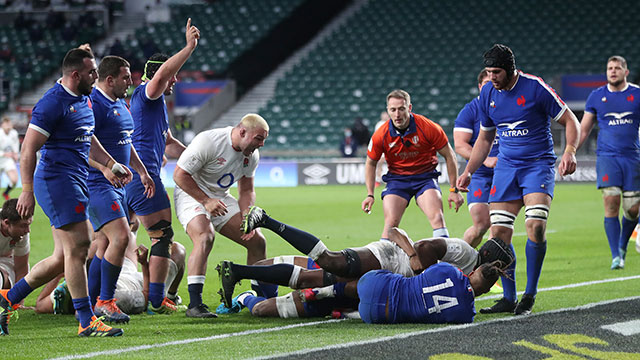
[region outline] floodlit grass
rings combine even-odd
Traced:
[[[76,337],[77,323],[73,316],[37,315],[30,310],[21,310],[19,320],[12,319],[10,326],[11,336],[0,338],[2,359],[22,358],[29,359],[47,358],[165,343],[170,341],[221,336],[215,339],[191,343],[150,348],[121,354],[115,353],[99,358],[170,358],[175,359],[218,358],[224,359],[253,357],[393,335],[437,326],[407,324],[371,326],[358,321],[341,321],[249,335],[224,336],[228,334],[318,321],[323,319],[261,319],[251,317],[245,309],[242,313],[208,320],[187,318],[181,313],[170,316],[133,316],[131,323],[124,326],[125,336],[112,339],[82,339]],[[640,273],[639,257],[630,243],[626,269],[618,271],[609,271],[610,255],[603,228],[603,207],[600,193],[593,184],[558,184],[548,223],[548,250],[540,282],[542,288],[635,275]],[[364,245],[379,238],[383,220],[379,188],[371,216],[360,212],[360,203],[366,194],[364,186],[320,186],[291,188],[257,188],[257,204],[265,209],[274,218],[315,234],[334,250]],[[541,311],[575,306],[598,301],[638,295],[639,280],[629,280],[539,293],[534,310]],[[219,303],[216,263],[224,259],[244,263],[246,254],[244,248],[219,235],[210,256],[204,299],[214,309]],[[32,228],[31,265],[49,255],[53,247],[48,220],[38,207]],[[401,224],[414,240],[431,236],[431,229],[425,217],[413,202],[408,208]],[[516,279],[519,291],[524,290],[526,277],[524,221],[521,213],[516,224],[514,242],[518,259]],[[471,222],[466,205],[457,213],[446,209],[445,216],[451,235],[460,237]],[[268,256],[298,253],[290,245],[266,229]],[[191,250],[191,242],[174,217],[175,239]],[[25,300],[25,306],[33,306],[39,289]],[[181,285],[180,294],[187,304],[186,278]],[[138,236],[139,241],[148,245],[148,238],[142,229]],[[492,300],[477,300],[477,308],[490,305]],[[475,321],[484,321],[498,316],[478,315]],[[249,288],[249,281],[243,281],[237,292]]]

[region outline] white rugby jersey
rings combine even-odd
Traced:
[[[0,155],[2,155],[6,152],[12,152],[19,153],[19,143],[18,134],[15,129],[11,129],[8,134],[3,130],[0,129]]]
[[[259,159],[259,153],[256,149],[250,156],[246,156],[240,151],[233,150],[231,139],[232,126],[204,131],[197,135],[178,160],[177,165],[192,176],[197,185],[210,197],[221,198],[227,194],[231,186],[243,176],[250,178],[254,177]]]
[[[12,256],[12,251],[14,256],[24,256],[30,252],[30,245],[29,234],[24,235],[19,241],[14,241],[11,237],[3,235],[0,231],[0,257],[8,257]]]

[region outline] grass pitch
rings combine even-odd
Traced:
[[[245,310],[238,314],[223,316],[216,319],[188,319],[182,312],[171,316],[134,315],[130,324],[124,325],[125,335],[119,338],[105,339],[77,338],[77,323],[73,316],[37,315],[30,310],[21,310],[19,319],[12,319],[10,325],[11,336],[0,337],[1,359],[33,359],[74,356],[101,351],[112,351],[99,358],[170,358],[174,359],[217,358],[223,359],[256,357],[386,336],[438,327],[434,325],[367,325],[359,321],[316,322],[325,319],[255,319]],[[640,275],[639,257],[630,243],[625,270],[609,271],[611,258],[603,227],[603,207],[600,193],[593,184],[561,184],[557,185],[547,228],[548,248],[540,282],[540,288],[560,287],[572,284]],[[257,188],[257,203],[276,219],[315,234],[334,250],[364,245],[379,238],[383,222],[381,203],[378,188],[372,214],[366,215],[360,209],[360,204],[366,194],[363,186],[309,186],[292,188]],[[534,308],[536,312],[637,295],[640,279],[625,280],[540,292]],[[216,264],[225,259],[245,264],[246,252],[242,247],[219,235],[216,239],[209,261],[204,300],[213,309],[219,304]],[[48,220],[37,206],[31,234],[31,266],[51,253],[53,246]],[[414,240],[431,236],[432,231],[426,218],[412,201],[406,212],[401,225]],[[524,290],[526,279],[524,220],[521,214],[516,222],[514,240],[518,261],[516,278],[519,291]],[[445,216],[450,235],[460,237],[471,222],[465,203],[458,213],[448,209],[445,200]],[[266,229],[268,257],[286,254],[297,254],[296,249]],[[192,244],[174,216],[175,240],[181,242],[190,254]],[[485,296],[476,300],[476,308],[488,306],[493,301]],[[179,293],[188,304],[187,283],[184,278]],[[25,306],[34,306],[39,289],[25,300]],[[137,240],[149,246],[147,234],[141,229]],[[479,315],[476,322],[508,315]],[[236,293],[250,287],[246,280],[237,288]],[[280,329],[297,324],[304,326]],[[281,294],[288,292],[287,288],[281,288]],[[166,344],[173,341],[183,342],[175,344]]]

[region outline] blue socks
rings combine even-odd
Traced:
[[[265,223],[264,227],[276,233],[277,234],[299,251],[304,254],[309,254],[311,251],[320,240],[312,234],[306,232],[282,223],[266,215],[265,219]]]
[[[623,216],[622,219],[622,227],[619,240],[619,249],[626,251],[628,245],[629,239],[634,230],[637,223],[638,223],[637,219],[632,221]]]
[[[102,259],[97,257],[97,255],[93,257],[88,270],[88,292],[90,300],[92,306],[96,306],[97,298],[100,294],[101,288],[101,277]]]
[[[258,303],[263,301],[267,299],[266,298],[257,296],[249,295],[248,295],[242,299],[241,304],[249,309],[250,312],[252,312],[253,307]]]
[[[104,301],[113,299],[115,291],[118,278],[122,268],[118,266],[113,265],[103,258],[101,265],[101,272],[100,295],[100,299]]]
[[[149,285],[149,300],[154,308],[159,308],[162,304],[162,302],[164,298],[164,292],[165,284],[163,283],[159,283],[151,282]]]
[[[190,299],[189,308],[194,308],[202,304],[202,296],[203,288],[204,284],[196,283],[191,283],[193,284],[188,284],[188,290]]]
[[[526,248],[527,268],[527,283],[525,291],[526,294],[535,295],[537,292],[538,283],[547,247],[546,241],[539,243],[534,242],[527,238]]]
[[[604,217],[604,225],[605,231],[609,244],[612,256],[612,258],[619,256],[619,242],[621,230],[620,227],[620,222],[618,217]]]
[[[90,325],[91,320],[93,315],[94,315],[90,305],[89,297],[83,297],[85,298],[72,299],[74,308],[77,312],[81,327],[85,328]]]
[[[28,296],[33,290],[23,277],[7,292],[7,297],[12,306],[13,305],[18,303]]]
[[[514,260],[507,270],[506,273],[508,277],[504,276],[501,277],[504,298],[514,303],[517,301],[517,296],[515,278],[516,256],[515,250],[513,244],[509,244],[510,247],[514,255]]]
[[[260,281],[255,281],[257,282],[252,281],[251,286],[252,290],[256,291],[256,293],[260,296],[267,298],[278,297],[278,285]]]

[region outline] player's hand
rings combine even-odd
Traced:
[[[374,197],[368,196],[362,201],[361,208],[365,213],[370,214],[372,209],[372,207],[375,201]]]
[[[136,250],[137,261],[142,265],[147,265],[148,263],[148,248],[141,244]]]
[[[147,198],[151,198],[154,196],[155,192],[155,184],[154,182],[148,174],[144,174],[140,175],[140,177],[141,182],[145,189],[144,194],[145,194]]]
[[[23,219],[27,219],[33,216],[35,205],[34,193],[31,191],[23,191],[20,195],[17,202],[16,207],[18,213]]]
[[[226,204],[219,199],[217,199],[209,198],[204,204],[206,211],[210,214],[215,217],[220,216],[227,214],[227,208]]]
[[[577,161],[574,153],[569,152],[565,152],[562,157],[560,163],[558,167],[558,171],[562,177],[564,176],[572,174],[575,172],[577,165]]]
[[[198,39],[200,39],[200,32],[198,28],[194,26],[191,25],[191,18],[188,18],[185,31],[186,41],[187,46],[191,46],[192,48],[196,47],[198,43]]]
[[[450,194],[448,198],[449,208],[451,209],[454,204],[456,213],[465,201],[460,193],[454,193],[456,192]]]
[[[88,51],[92,53],[92,51],[91,47],[89,43],[85,43],[83,44],[79,46],[78,45],[78,49],[80,49]]]
[[[495,168],[498,158],[496,157],[487,157],[482,164],[488,168]]]
[[[410,257],[410,264],[412,271],[413,269],[414,274],[418,275],[424,271],[424,267],[419,258],[417,255],[415,256]]]
[[[464,192],[468,192],[468,185],[470,184],[471,176],[466,170],[458,177],[458,178],[456,182],[456,186],[459,190],[460,191]]]
[[[242,233],[241,238],[241,240],[246,241],[248,241],[252,239],[256,233],[259,234],[261,234],[260,229],[258,228],[253,230],[250,233],[246,234]]]
[[[116,163],[112,166],[111,170],[114,175],[118,178],[119,182],[121,185],[121,187],[129,183],[132,179],[132,174],[128,167],[118,163]]]

